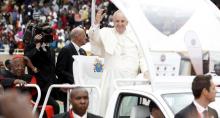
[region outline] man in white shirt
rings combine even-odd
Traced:
[[[85,88],[81,87],[77,87],[73,89],[72,90],[70,94],[70,102],[72,106],[72,109],[67,112],[60,114],[57,115],[53,118],[102,118],[99,116],[95,115],[88,112],[87,111],[89,103],[89,99],[88,92]]]
[[[208,106],[211,102],[215,101],[216,91],[215,85],[214,84],[212,80],[212,76],[210,75],[197,75],[193,81],[192,84],[192,90],[195,100],[189,105],[180,111],[175,115],[175,118],[218,118],[218,115],[215,109],[212,109],[212,108]]]
[[[104,110],[100,113],[105,113],[105,112],[109,98],[113,92],[115,88],[112,88],[113,84],[113,80],[117,79],[136,78],[140,71],[145,74],[143,75],[147,75],[147,69],[145,61],[142,50],[140,47],[138,42],[133,32],[127,27],[128,21],[120,10],[116,11],[113,15],[114,28],[109,28],[105,27],[101,29],[99,27],[102,20],[105,14],[103,9],[102,9],[97,12],[94,24],[91,27],[89,31],[89,38],[91,45],[91,50],[94,55],[97,55],[101,57],[104,57],[104,68],[102,80],[101,85],[102,95],[103,97],[101,103],[102,107],[101,110]]]

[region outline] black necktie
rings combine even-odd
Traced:
[[[86,55],[86,51],[84,49],[80,48],[79,51],[80,55]]]

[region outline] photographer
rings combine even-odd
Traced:
[[[41,99],[40,103],[43,103],[45,97],[49,86],[52,84],[56,83],[55,66],[55,53],[53,49],[49,47],[49,43],[52,42],[52,35],[49,34],[52,32],[52,29],[47,26],[49,25],[36,25],[30,24],[27,26],[26,33],[25,37],[26,36],[24,40],[25,44],[24,55],[30,58],[33,64],[41,74],[44,77],[42,78],[37,78],[37,82],[41,89],[42,96]],[[53,98],[54,97],[50,97],[50,99],[48,102],[48,104],[52,105],[54,108],[55,114],[58,113],[59,113],[59,107],[57,103]],[[33,72],[28,70],[29,74],[32,74]]]

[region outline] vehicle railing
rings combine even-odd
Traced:
[[[52,85],[48,88],[48,89],[44,102],[40,113],[39,118],[42,118],[44,113],[44,111],[46,107],[50,94],[53,88],[62,88],[71,89],[77,87],[93,88],[95,88],[97,90],[98,94],[98,98],[100,98],[100,94],[101,94],[100,90],[97,86],[91,85],[73,85],[59,84],[54,84]],[[67,109],[69,109],[69,91],[67,91]]]
[[[21,85],[17,84],[16,87],[23,87],[32,88],[36,88],[37,92],[37,96],[38,95],[33,108],[32,111],[33,114],[35,114],[39,103],[40,101],[41,96],[41,92],[40,87],[36,84],[26,84],[23,86],[19,86]]]

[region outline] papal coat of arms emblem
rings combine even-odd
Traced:
[[[103,65],[100,59],[96,59],[95,61],[94,68],[94,72],[103,72]]]

